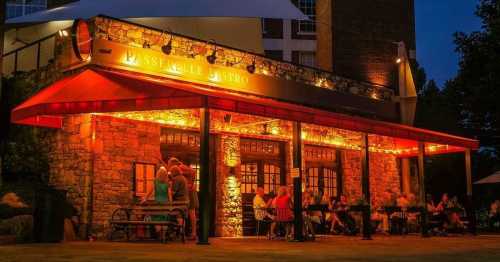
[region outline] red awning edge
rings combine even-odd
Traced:
[[[454,146],[456,150],[468,148],[475,150],[479,148],[479,141],[466,138],[404,125],[368,119],[360,117],[331,112],[261,97],[250,96],[217,89],[213,87],[167,79],[134,74],[127,72],[112,72],[100,69],[87,69],[74,75],[60,80],[41,91],[14,109],[11,113],[12,122],[18,124],[41,126],[53,128],[62,128],[62,115],[71,114],[158,110],[175,109],[200,108],[206,105],[210,108],[260,116],[327,126],[342,129],[410,140]]]

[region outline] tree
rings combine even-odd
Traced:
[[[455,34],[456,49],[460,56],[459,71],[457,77],[447,83],[443,91],[448,96],[454,99],[453,110],[460,115],[460,124],[467,135],[480,139],[481,146],[494,149],[498,153],[500,149],[500,100],[500,0],[481,0],[476,13],[482,19],[482,30],[467,34],[460,32]]]

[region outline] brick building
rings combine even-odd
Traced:
[[[311,21],[270,19],[263,19],[263,45],[267,56],[308,66],[317,67],[347,77],[380,85],[392,87],[397,86],[398,71],[394,62],[398,55],[398,49],[395,43],[404,42],[410,54],[409,58],[414,59],[416,50],[415,35],[414,0],[376,0],[372,1],[354,0],[292,0],[294,4],[310,17]]]

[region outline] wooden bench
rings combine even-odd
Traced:
[[[146,230],[159,226],[161,229],[159,239],[164,243],[174,234],[184,242],[185,242],[185,225],[187,220],[188,208],[188,202],[184,201],[178,201],[168,205],[159,205],[155,203],[147,203],[143,205],[135,205],[127,207],[119,208],[114,211],[110,220],[110,224],[111,228],[109,234],[109,240],[113,241],[116,233],[121,232],[125,234],[127,242],[129,240],[135,228],[136,233],[138,228],[142,227]],[[163,216],[170,217],[172,220],[162,221],[152,221],[150,218],[154,216]],[[184,219],[184,223],[181,225],[177,222],[176,218],[180,216]]]

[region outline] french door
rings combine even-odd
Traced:
[[[266,198],[273,194],[276,194],[280,186],[286,184],[286,179],[284,165],[283,150],[284,146],[282,142],[269,141],[265,140],[247,139],[241,139],[240,144],[241,154],[240,177],[242,198],[243,222],[243,231],[244,235],[255,235],[255,223],[253,205],[253,198],[258,187],[262,187],[266,195]]]

